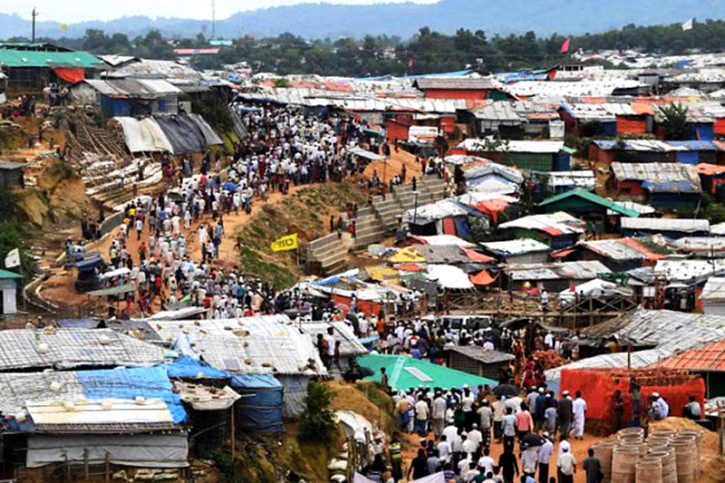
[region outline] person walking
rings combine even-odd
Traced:
[[[493,413],[489,405],[489,400],[484,399],[481,407],[477,411],[479,418],[479,426],[482,437],[481,443],[483,447],[489,447],[491,440],[491,430],[493,418]]]
[[[538,448],[538,459],[539,483],[548,483],[549,473],[549,466],[554,447],[549,433],[545,432],[543,434],[544,440],[544,444]]]
[[[568,437],[570,431],[573,414],[572,401],[569,395],[569,390],[564,390],[562,399],[559,401],[557,413],[560,430],[560,441]]]
[[[574,425],[573,432],[576,439],[582,440],[585,427],[587,405],[582,396],[581,391],[576,391],[576,398],[572,404],[572,409]]]
[[[558,459],[557,467],[558,466],[560,476],[559,481],[561,483],[573,483],[576,470],[576,460],[568,448],[565,447]]]
[[[501,471],[504,483],[513,483],[515,477],[518,477],[519,473],[519,469],[517,461],[512,448],[509,448],[504,445],[504,452],[500,455],[498,465]]]
[[[516,427],[517,419],[513,412],[513,408],[508,407],[506,410],[507,413],[503,420],[502,426],[503,438],[504,452],[507,448],[513,453],[515,437],[516,437]]]
[[[604,476],[601,470],[601,463],[599,459],[594,456],[594,451],[591,447],[588,450],[588,457],[583,461],[582,465],[585,471],[586,475],[586,483],[600,483]]]
[[[445,417],[447,406],[446,400],[443,397],[442,392],[437,392],[433,401],[431,415],[433,430],[436,438],[440,438],[445,427]]]

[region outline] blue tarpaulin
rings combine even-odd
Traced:
[[[273,375],[247,375],[234,375],[231,381],[232,388],[242,396],[235,409],[242,427],[253,431],[264,432],[284,432],[283,419],[283,411],[284,403],[283,386]]]
[[[470,229],[468,225],[467,220],[463,217],[456,217],[454,220],[456,227],[456,232],[458,237],[466,239],[470,236]]]
[[[61,319],[57,321],[58,328],[79,328],[94,329],[98,327],[100,321],[90,318],[84,319]]]
[[[222,370],[217,369],[190,357],[184,357],[172,363],[161,365],[167,372],[169,378],[182,378],[186,379],[197,378],[220,379],[230,379],[232,375]]]
[[[76,371],[76,374],[83,386],[84,395],[89,399],[100,399],[109,398],[128,399],[132,400],[139,396],[149,399],[160,399],[165,401],[172,416],[174,424],[182,424],[186,422],[187,417],[179,395],[173,392],[173,386],[168,377],[166,369],[160,366],[156,367],[109,370]]]

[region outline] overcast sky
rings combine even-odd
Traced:
[[[125,16],[142,15],[153,17],[172,17],[202,19],[211,19],[211,0],[50,0],[0,0],[0,13],[13,13],[29,19],[34,5],[40,13],[38,20],[52,20],[67,23],[89,20],[107,20]],[[305,3],[305,0],[215,0],[216,15],[217,19],[223,19],[237,12],[275,6]],[[327,0],[331,3],[364,4],[390,2],[402,2],[407,0]],[[411,0],[417,3],[433,3],[437,0]]]

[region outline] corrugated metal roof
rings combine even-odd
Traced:
[[[500,87],[500,83],[493,78],[473,78],[469,77],[451,78],[438,77],[436,78],[429,77],[425,78],[420,78],[415,80],[413,85],[421,90],[434,89],[476,90],[493,89]]]
[[[66,369],[81,366],[145,366],[163,362],[166,351],[159,347],[116,332],[108,329],[62,329],[30,330],[0,330],[0,371],[5,371],[36,368],[53,368]]]
[[[721,259],[715,260],[662,260],[658,261],[654,269],[655,275],[668,281],[679,281],[684,282],[689,281],[693,281],[712,274],[717,271],[725,269],[725,260]]]
[[[626,352],[608,354],[604,354],[584,359],[552,369],[545,371],[547,381],[558,381],[562,370],[567,369],[620,368],[627,367],[629,362],[631,369],[637,369],[646,367],[656,363],[661,360],[670,356],[673,352],[669,350],[659,349],[651,349],[653,350],[635,351],[628,355]]]
[[[302,322],[300,326],[301,330],[312,338],[313,341],[317,340],[317,334],[326,335],[329,327],[333,327],[335,340],[341,342],[340,349],[340,353],[342,357],[352,357],[366,354],[369,352],[356,336],[350,327],[345,322]]]
[[[725,371],[725,342],[722,341],[709,344],[677,354],[671,357],[654,364],[654,367],[663,368],[684,369],[694,371],[716,371],[718,372]]]
[[[89,53],[80,51],[72,52],[53,52],[22,50],[4,49],[0,49],[0,65],[10,68],[21,67],[67,67],[90,68],[97,68],[104,65],[101,60]]]
[[[703,231],[706,232],[710,230],[709,220],[691,219],[646,218],[623,218],[621,221],[622,228],[626,230],[643,230],[663,232],[668,232],[672,231],[677,232],[691,233]]]
[[[517,281],[556,280],[590,280],[596,278],[601,274],[612,272],[604,265],[598,261],[571,261],[573,262],[533,264],[512,264],[507,266],[507,271],[511,279]]]
[[[662,183],[685,182],[700,185],[700,179],[693,165],[674,163],[631,163],[613,162],[611,166],[612,171],[619,181],[631,180],[640,181],[646,181],[652,183]]]
[[[539,141],[517,140],[506,140],[499,149],[495,150],[501,152],[524,153],[556,154],[560,152],[564,146],[564,141]],[[486,144],[485,139],[469,138],[460,143],[456,148],[474,152],[479,151],[483,151]]]
[[[159,79],[122,79],[100,80],[89,80],[84,81],[102,94],[109,97],[155,98],[171,94],[183,94],[183,91],[165,80]]]
[[[485,106],[475,109],[471,111],[476,118],[480,120],[510,122],[522,122],[526,120],[525,118],[521,117],[515,109],[512,103],[505,101],[499,101],[497,102],[493,102]]]
[[[617,203],[611,200],[599,196],[584,189],[575,189],[556,195],[545,200],[540,203],[539,206],[546,206],[557,203],[562,200],[573,198],[578,198],[587,201],[629,217],[638,217],[639,213],[622,207]]]
[[[558,171],[543,173],[544,175],[548,177],[548,183],[550,187],[573,186],[586,189],[590,191],[596,189],[596,178],[594,172],[591,170],[581,170],[579,171]],[[622,203],[617,202],[621,207]]]
[[[635,259],[642,260],[648,260],[660,257],[642,245],[634,239],[611,239],[605,240],[580,241],[578,244],[583,247],[613,260],[631,260]]]
[[[140,59],[126,64],[113,70],[104,73],[105,78],[129,78],[138,79],[142,78],[151,79],[165,79],[175,81],[193,80],[200,81],[202,78],[202,74],[190,67],[181,64],[175,61],[151,59]]]
[[[448,349],[480,362],[487,364],[510,361],[516,358],[514,355],[505,353],[504,352],[485,350],[481,347],[477,346],[453,346]]]
[[[705,284],[702,292],[700,296],[700,300],[708,300],[712,301],[719,300],[725,300],[725,277],[710,277]]]
[[[619,200],[617,203],[625,208],[630,210],[637,211],[640,215],[651,214],[656,213],[656,209],[648,205],[641,204],[636,202],[623,200]],[[616,213],[608,209],[607,215],[613,215]]]
[[[479,244],[491,252],[500,254],[504,256],[516,255],[525,253],[545,251],[549,251],[549,246],[536,240],[525,238],[527,239],[520,239],[495,242],[483,242]]]
[[[673,241],[672,244],[680,251],[696,253],[699,252],[705,252],[702,254],[707,254],[711,252],[720,252],[725,251],[725,238],[721,237],[685,237]]]
[[[310,336],[301,332],[286,315],[275,315],[234,319],[195,321],[157,321],[152,326],[166,343],[176,343],[180,350],[188,355],[197,357],[201,356],[213,367],[235,373],[257,374],[316,375],[327,373]]]

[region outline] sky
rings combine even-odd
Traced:
[[[142,15],[150,17],[170,17],[200,19],[211,19],[211,0],[43,0],[0,0],[0,13],[15,14],[30,20],[32,8],[36,7],[39,13],[38,20],[68,23],[90,20],[107,20],[127,16]],[[216,19],[224,19],[237,12],[276,6],[310,2],[310,0],[215,0]],[[361,4],[403,2],[407,0],[325,0],[330,3],[349,4]],[[435,3],[436,0],[408,0],[417,3]]]

